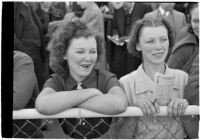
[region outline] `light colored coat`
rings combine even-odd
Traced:
[[[160,139],[173,138],[184,138],[185,136],[184,129],[183,131],[182,123],[179,118],[174,119],[167,116],[157,117],[156,118],[154,123],[154,117],[149,117],[143,116],[141,117],[127,117],[121,118],[121,121],[116,125],[115,134],[116,134],[116,138],[125,138],[132,139],[130,138],[147,139],[151,139],[156,138]],[[120,83],[121,83],[126,95],[128,100],[129,106],[133,106],[137,105],[135,103],[137,99],[137,96],[143,95],[148,96],[152,96],[153,91],[155,86],[155,82],[150,79],[143,70],[142,65],[140,65],[138,69],[120,79]],[[171,75],[175,77],[172,93],[172,98],[183,98],[183,94],[184,88],[187,83],[188,77],[187,73],[184,72],[180,70],[170,69],[166,64],[166,70],[164,75]],[[149,91],[151,92],[146,92]]]

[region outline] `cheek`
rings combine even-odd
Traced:
[[[191,22],[191,25],[193,30],[197,28],[198,26],[198,24],[196,24],[193,22]]]
[[[73,53],[69,53],[67,61],[69,62],[67,63],[72,63],[70,64],[77,63],[79,60],[81,58]]]
[[[149,56],[153,53],[151,52],[154,50],[149,47],[147,47],[143,46],[142,48],[141,46],[141,50],[143,57]]]
[[[92,56],[92,59],[95,63],[97,60],[97,54],[95,54]]]
[[[169,41],[165,43],[164,46],[164,47],[166,50],[169,49]]]

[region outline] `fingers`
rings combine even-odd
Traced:
[[[171,100],[168,105],[168,114],[171,118],[172,116],[172,108],[174,101],[175,100]]]
[[[144,106],[143,109],[144,111],[145,109],[144,113],[145,111],[145,115],[150,116],[155,116],[156,114],[156,110],[153,104],[151,104],[153,103],[148,100],[146,100],[143,106]]]
[[[154,102],[154,106],[157,114],[158,113],[160,112],[160,107],[159,107],[157,99],[156,98]]]
[[[172,106],[172,115],[174,116],[178,116],[178,108],[179,102],[176,100],[175,100]]]
[[[157,98],[156,100],[153,96],[149,96],[149,104],[151,112],[151,115],[156,116],[156,115],[159,111],[160,107],[159,109],[159,106],[157,102]]]
[[[147,101],[147,100],[140,102],[140,104],[138,105],[141,109],[144,114],[144,116],[146,116],[150,115],[151,111],[150,110],[149,105]]]
[[[147,116],[147,112],[145,106],[145,104],[141,105],[143,106],[139,106],[142,110],[144,114],[144,116]]]
[[[185,113],[185,111],[189,104],[187,100],[186,99],[182,99],[184,100],[183,107],[183,113]]]
[[[151,111],[149,105],[147,104],[146,103],[145,107],[147,114],[147,116],[150,116],[151,115]]]
[[[181,103],[180,103],[182,108],[181,109],[181,113],[178,115],[184,115],[186,109],[188,105],[188,101],[185,99],[181,99]]]
[[[177,116],[183,115],[184,111],[183,113],[183,104],[182,103],[178,103],[177,112]]]
[[[168,112],[169,116],[172,116],[170,117],[175,116],[179,116],[183,115],[186,109],[188,104],[187,100],[183,99],[175,99],[171,101],[168,105]]]

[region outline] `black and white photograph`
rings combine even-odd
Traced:
[[[7,21],[2,18],[2,29],[4,33],[6,24],[13,23],[13,29],[10,33],[13,41],[13,49],[8,53],[12,54],[13,70],[13,80],[11,84],[13,89],[6,100],[11,100],[11,118],[10,122],[12,126],[10,136],[3,136],[6,129],[2,130],[2,137],[8,138],[71,139],[199,139],[199,48],[199,1],[193,1],[132,1],[44,1],[30,1],[16,1],[2,2],[3,11],[9,4],[14,14],[8,18],[12,21]],[[2,34],[2,43],[9,42]],[[2,118],[2,126],[7,123]],[[8,109],[4,106],[2,113]],[[4,18],[7,12],[2,12]]]

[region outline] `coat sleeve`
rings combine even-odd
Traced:
[[[22,49],[26,47],[24,46],[22,41],[20,41],[17,37],[15,32],[14,35],[14,50],[23,51],[21,52],[25,51]]]
[[[25,55],[23,55],[15,59],[14,62],[14,72],[13,77],[14,75],[13,88],[13,109],[15,110],[24,108],[28,103],[32,96],[33,91],[36,83],[37,83],[36,78],[34,71],[34,66],[32,60],[29,56]]]
[[[190,105],[199,105],[199,55],[197,55],[192,65],[192,66],[189,77],[187,86],[185,88],[184,94],[184,98],[187,99]]]
[[[192,51],[193,47],[191,47],[183,45],[184,46],[178,47],[180,48],[173,52],[172,53],[167,63],[169,67],[174,69],[178,69],[182,70],[187,61],[187,59],[188,61],[191,55],[192,57],[192,54],[190,54],[194,51],[193,50]]]

